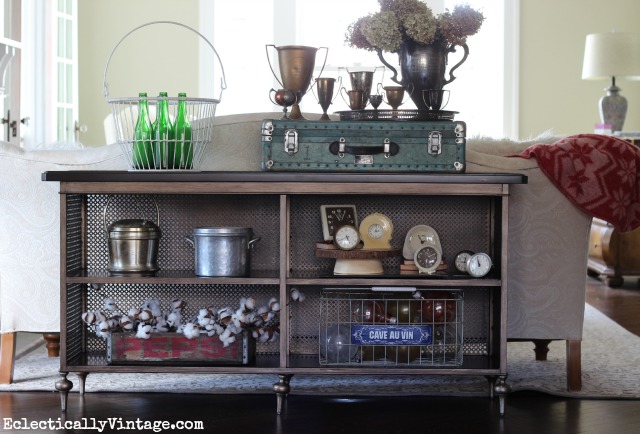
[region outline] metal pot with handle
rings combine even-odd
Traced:
[[[193,229],[192,238],[188,236],[184,238],[195,249],[195,275],[206,277],[243,277],[250,275],[250,249],[259,241],[261,237],[254,237],[252,228],[236,227],[199,227]]]
[[[159,208],[154,198],[156,210],[157,224],[147,219],[128,219],[118,220],[107,227],[107,209],[113,196],[109,196],[103,212],[104,225],[108,244],[109,262],[107,269],[112,275],[154,275],[159,269],[157,262],[159,241],[161,237]]]

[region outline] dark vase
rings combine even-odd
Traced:
[[[468,46],[464,44],[460,45],[464,52],[462,59],[449,70],[449,78],[445,78],[449,53],[455,52],[457,45],[450,45],[443,42],[437,42],[427,45],[419,44],[411,40],[403,42],[398,53],[399,58],[400,70],[402,77],[400,81],[397,77],[398,71],[385,60],[381,50],[377,50],[378,55],[383,64],[393,72],[391,79],[405,88],[410,94],[411,99],[419,110],[439,110],[441,105],[443,92],[437,92],[442,90],[445,85],[456,79],[453,73],[467,58],[469,53]]]

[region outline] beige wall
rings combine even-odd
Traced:
[[[112,110],[103,95],[103,78],[107,59],[117,43],[125,34],[140,25],[154,21],[177,21],[198,30],[198,0],[83,0],[78,2],[79,36],[79,101],[80,123],[88,126],[88,131],[80,136],[81,142],[88,146],[96,146],[104,144],[103,120]],[[183,91],[195,97],[198,92],[198,35],[178,26],[162,24],[147,26],[131,34],[116,50],[109,67],[107,80],[111,97],[136,97],[139,91],[145,91],[151,96],[157,96],[158,92],[166,90],[172,96],[177,96],[177,92]]]
[[[618,31],[639,32],[640,0],[521,0],[521,33],[519,138],[527,138],[551,129],[558,134],[592,133],[594,124],[599,121],[597,102],[608,82],[580,80],[585,37],[589,33],[610,31],[613,27]],[[102,120],[111,111],[102,94],[103,74],[106,61],[114,46],[122,36],[138,25],[155,20],[174,20],[198,29],[198,0],[84,0],[79,2],[80,122],[90,129],[80,137],[86,145],[99,145],[104,143]],[[192,95],[197,95],[197,47],[189,32],[173,26],[151,26],[133,34],[118,48],[110,66],[108,79],[111,96],[135,96],[140,91],[146,91],[152,96],[165,89],[172,94],[183,90]],[[629,109],[625,130],[640,131],[640,82],[619,80],[618,84],[629,101]],[[151,51],[158,28],[187,39],[167,45],[163,54]],[[129,58],[148,56],[147,65],[156,65],[150,72],[141,72],[143,68],[129,63]]]
[[[559,134],[592,133],[594,124],[599,122],[598,101],[610,83],[603,81],[583,81],[581,77],[585,38],[587,34],[612,31],[639,32],[640,0],[521,0],[520,108],[519,119],[520,138],[535,136],[549,129]],[[616,80],[630,104],[624,131],[640,131],[640,81]]]

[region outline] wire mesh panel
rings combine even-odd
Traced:
[[[408,367],[461,366],[463,361],[463,349],[464,299],[462,290],[426,290],[410,294],[364,291],[360,289],[326,289],[321,292],[320,305],[320,323],[318,336],[319,360],[320,365],[354,366],[361,367]]]

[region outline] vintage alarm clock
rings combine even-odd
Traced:
[[[415,251],[414,256],[414,262],[418,269],[420,273],[430,274],[435,272],[437,268],[440,264],[442,259],[442,255],[441,251],[432,245],[425,245],[420,247]]]
[[[438,234],[432,227],[425,225],[416,225],[407,232],[403,248],[403,257],[408,260],[413,260],[417,249],[423,246],[429,245],[433,246],[442,252],[441,242]]]
[[[391,241],[393,234],[393,224],[390,218],[383,214],[379,213],[373,213],[364,218],[361,222],[359,228],[360,236],[364,244],[363,249],[366,250],[383,250],[391,248]]]
[[[360,242],[360,236],[358,228],[352,225],[344,225],[337,228],[333,236],[333,242],[335,246],[339,249],[344,250],[351,250],[357,247]]]
[[[493,264],[491,258],[488,254],[483,252],[479,252],[472,255],[467,259],[466,265],[467,273],[473,277],[483,277],[487,275],[491,269]]]
[[[473,252],[469,250],[463,250],[456,254],[454,261],[454,265],[457,271],[463,273],[467,273],[467,261],[472,254],[473,256]]]
[[[347,225],[358,227],[358,222],[355,205],[321,205],[320,209],[322,222],[323,236],[325,241],[331,241],[337,228]]]

